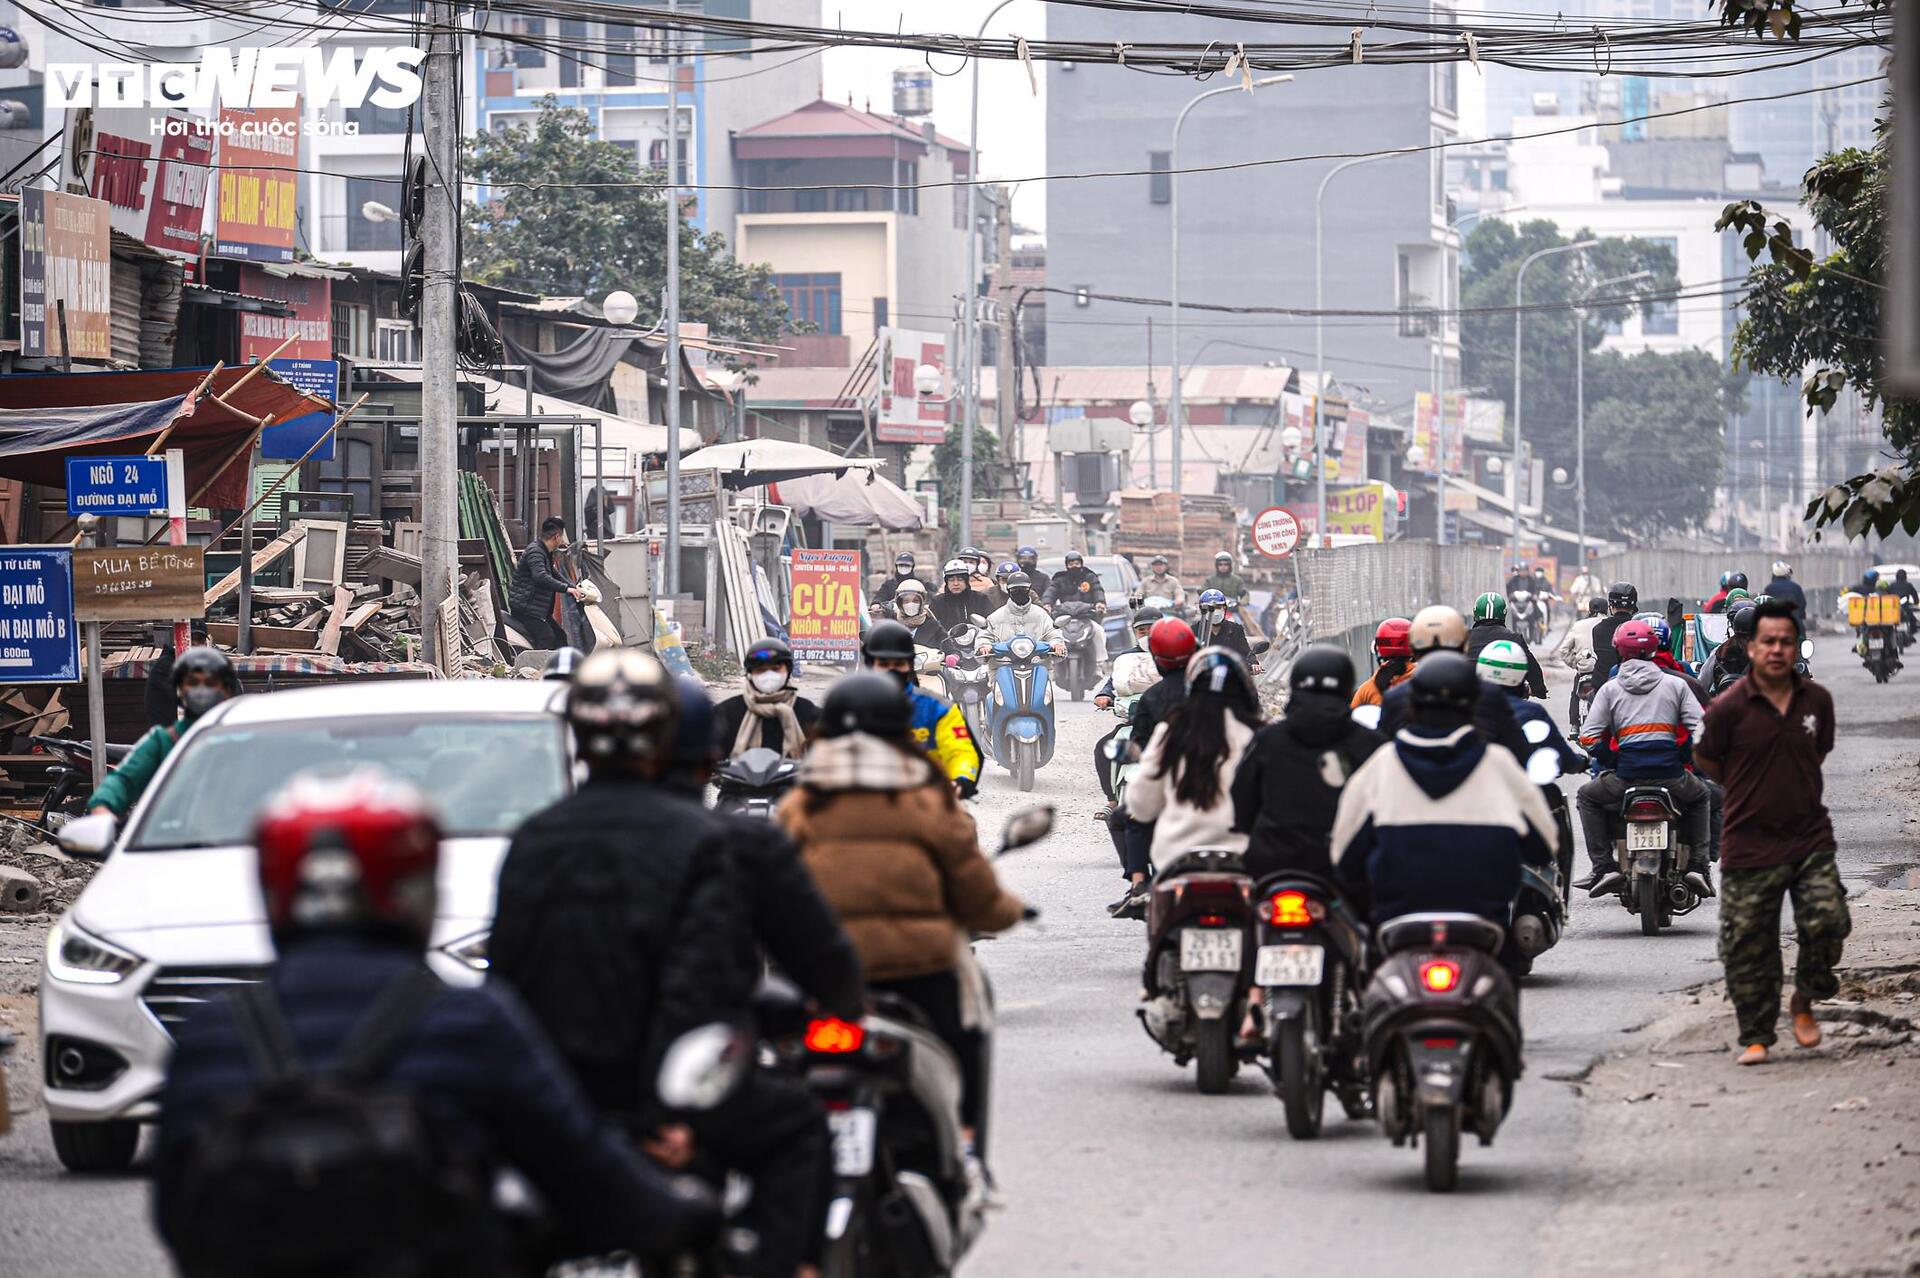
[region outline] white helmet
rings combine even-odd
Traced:
[[[943,579],[957,576],[970,578],[973,573],[973,567],[967,560],[956,557],[948,560],[943,567],[942,572]]]
[[[1792,573],[1792,566],[1784,560],[1775,560],[1770,568],[1775,577],[1790,577]]]
[[[1468,637],[1467,623],[1458,611],[1445,605],[1433,605],[1419,611],[1410,622],[1408,640],[1409,645],[1416,658],[1430,651],[1442,649],[1460,651],[1465,649]]]
[[[1517,687],[1523,683],[1528,673],[1526,654],[1519,644],[1508,640],[1497,640],[1487,645],[1480,654],[1476,663],[1478,675],[1501,687]]]
[[[895,589],[895,597],[905,594],[918,594],[924,596],[927,592],[927,587],[916,578],[910,577],[899,582]]]

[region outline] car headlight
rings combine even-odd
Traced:
[[[1031,658],[1035,651],[1035,641],[1026,636],[1016,636],[1009,645],[1010,654],[1016,659],[1023,660]]]
[[[107,985],[118,983],[140,966],[142,958],[89,934],[68,920],[63,920],[49,930],[46,953],[46,967],[49,975],[57,980],[78,984]]]
[[[455,940],[442,947],[443,952],[475,971],[484,972],[489,969],[488,945],[490,938],[490,930],[481,930]]]

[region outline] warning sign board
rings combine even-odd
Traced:
[[[1284,558],[1296,548],[1300,539],[1300,523],[1293,513],[1283,507],[1275,506],[1262,511],[1253,523],[1252,532],[1255,548],[1270,558]]]

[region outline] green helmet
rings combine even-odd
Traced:
[[[1507,610],[1507,602],[1504,595],[1496,592],[1485,592],[1478,596],[1473,606],[1473,617],[1476,622],[1485,621],[1504,622]]]
[[[1519,644],[1508,640],[1499,640],[1485,646],[1477,660],[1477,670],[1480,676],[1501,687],[1516,687],[1523,683],[1528,673],[1527,655]]]
[[[1728,591],[1726,596],[1725,603],[1730,604],[1737,599],[1748,599],[1751,597],[1748,591],[1742,588],[1737,587]]]

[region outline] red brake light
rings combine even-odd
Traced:
[[[1292,890],[1278,892],[1270,901],[1272,925],[1286,927],[1307,927],[1316,919],[1325,917],[1324,907],[1304,893]]]
[[[1226,915],[1216,914],[1200,915],[1197,921],[1200,925],[1217,927],[1226,926],[1228,922]]]
[[[1668,814],[1665,806],[1657,800],[1649,799],[1640,799],[1630,804],[1627,811],[1627,817],[1631,820],[1665,820]]]
[[[1426,1038],[1422,1040],[1422,1046],[1436,1050],[1451,1050],[1458,1048],[1458,1038]]]
[[[1457,963],[1449,960],[1432,960],[1422,964],[1420,970],[1421,985],[1428,991],[1439,993],[1449,992],[1456,987],[1460,976],[1460,968]]]
[[[865,1039],[865,1030],[860,1024],[833,1018],[811,1020],[803,1037],[805,1045],[812,1052],[828,1054],[843,1054],[859,1051]]]

